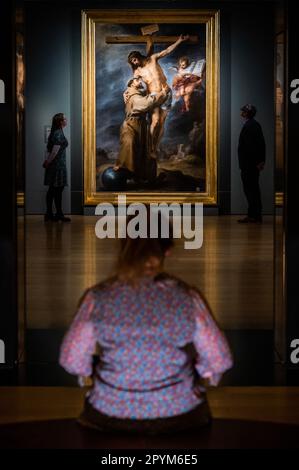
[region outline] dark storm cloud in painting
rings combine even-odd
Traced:
[[[119,147],[119,131],[124,118],[124,108],[123,95],[127,82],[132,76],[132,71],[127,61],[128,54],[133,50],[137,50],[145,55],[145,45],[106,44],[105,40],[106,36],[133,35],[140,35],[140,25],[124,25],[96,24],[96,109],[97,147],[105,150],[111,158],[116,158]],[[183,43],[170,55],[159,61],[167,78],[168,84],[171,85],[175,71],[169,68],[177,65],[179,57],[187,55],[192,60],[197,60],[205,58],[205,27],[201,25],[190,25],[181,24],[177,25],[160,25],[159,35],[167,35],[178,36],[182,34],[199,35],[199,44],[193,45]],[[181,103],[175,100],[166,121],[162,145],[175,145],[188,142],[188,135],[192,128],[194,121],[204,122],[205,93],[203,88],[197,95],[198,104],[192,112],[186,113],[181,113]],[[155,52],[164,49],[167,45],[155,45]]]

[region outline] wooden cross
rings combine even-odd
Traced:
[[[158,24],[154,24],[150,25],[147,25],[141,28],[142,35],[126,36],[110,36],[106,37],[106,44],[147,44],[151,38],[151,45],[156,44],[172,44],[178,40],[178,36],[153,36],[153,34],[160,30]],[[190,36],[186,43],[193,44],[198,44],[198,36]]]
[[[147,40],[147,35],[137,35],[133,36],[106,36],[106,44],[147,44],[148,38]],[[153,44],[171,44],[177,41],[180,36],[152,36]],[[197,36],[194,35],[189,37],[190,38],[183,43],[187,44],[198,44],[199,41]]]

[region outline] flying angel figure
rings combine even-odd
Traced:
[[[169,67],[177,72],[173,79],[172,86],[175,92],[175,98],[183,97],[183,105],[182,112],[186,112],[190,111],[191,102],[191,98],[193,94],[195,89],[199,88],[201,84],[203,79],[203,75],[206,63],[204,59],[199,60],[190,62],[190,59],[186,56],[184,56],[179,59],[177,67]]]

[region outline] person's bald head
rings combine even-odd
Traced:
[[[130,88],[143,89],[143,85],[142,78],[139,76],[138,76],[130,79],[127,84],[127,88]]]

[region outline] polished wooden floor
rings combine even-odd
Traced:
[[[221,326],[226,329],[272,329],[273,322],[273,218],[269,216],[262,225],[237,225],[237,216],[205,216],[204,221],[204,236],[203,245],[200,250],[185,250],[183,244],[183,240],[177,240],[171,257],[167,260],[166,269],[170,272],[199,287],[205,294]],[[42,216],[26,216],[26,272],[27,328],[65,328],[70,322],[75,311],[78,300],[85,289],[103,279],[112,272],[117,250],[117,240],[97,240],[95,233],[96,216],[73,216],[71,224],[53,223],[44,224]]]

